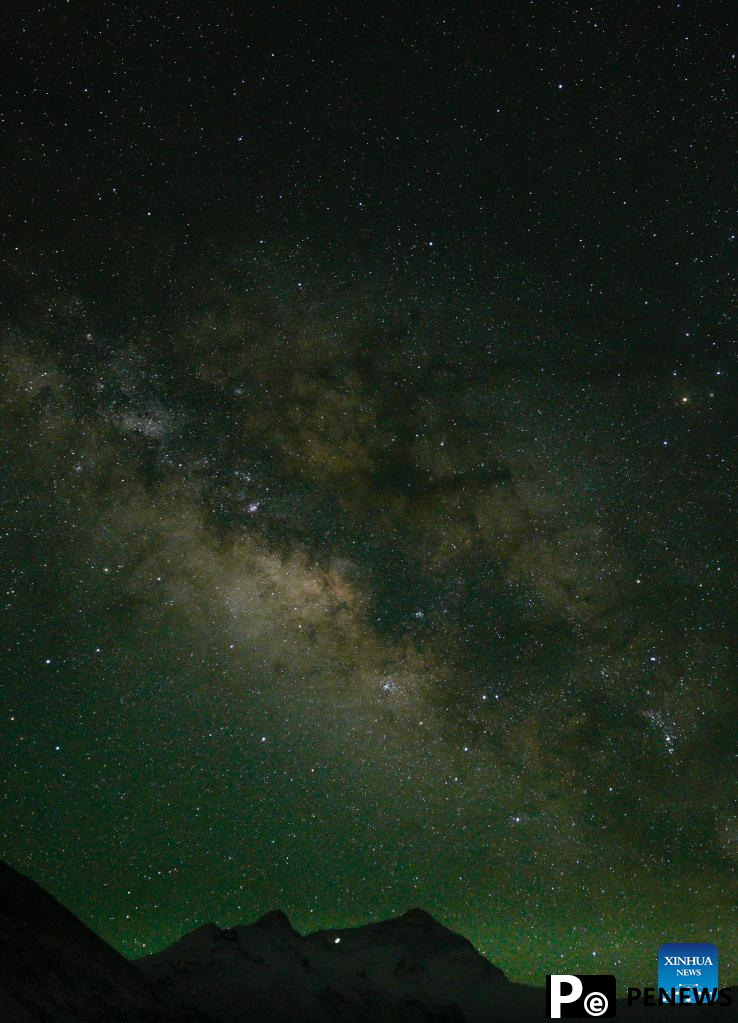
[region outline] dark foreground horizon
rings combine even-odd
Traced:
[[[266,914],[250,925],[222,929],[211,923],[200,926],[163,951],[129,962],[33,881],[0,862],[0,1019],[5,1023],[306,1023],[475,1023],[547,1019],[545,990],[510,982],[501,970],[476,951],[468,940],[443,926],[424,910],[415,907],[393,919],[354,928],[321,930],[301,937],[280,909]],[[717,1012],[726,1023],[738,1017],[738,998],[730,1007],[689,1006],[691,1023]],[[680,1008],[632,1006],[619,999],[616,1013],[634,1019]]]

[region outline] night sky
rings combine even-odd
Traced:
[[[0,856],[37,880],[128,956],[156,950],[206,919],[231,926],[280,905],[299,930],[358,924],[421,906],[466,935],[513,979],[541,983],[546,972],[616,973],[620,984],[654,982],[661,941],[715,941],[724,984],[738,976],[738,773],[736,657],[736,379],[735,48],[728,3],[500,4],[259,5],[71,3],[3,14],[2,303],[0,314],[2,669],[0,680]]]

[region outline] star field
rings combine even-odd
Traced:
[[[726,5],[518,5],[476,14],[430,5],[363,10],[179,5],[166,11],[102,3],[93,10],[55,3],[18,15],[6,29],[11,71],[3,103],[4,161],[0,539],[2,615],[0,856],[35,878],[127,955],[156,950],[206,919],[232,926],[279,905],[299,930],[360,924],[420,905],[468,938],[512,979],[540,983],[548,971],[615,973],[621,984],[653,984],[657,945],[667,941],[715,941],[723,984],[738,976],[734,891],[738,849],[736,637],[735,61]]]

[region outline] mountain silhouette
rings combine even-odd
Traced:
[[[179,1023],[195,1019],[169,1009],[156,994],[140,969],[114,950],[39,886],[7,865],[0,863],[0,1022],[5,1023]]]
[[[445,927],[422,909],[414,908],[396,918],[353,928],[322,930],[302,937],[281,910],[270,911],[252,924],[223,929],[210,922],[197,928],[164,950],[133,961],[126,960],[34,882],[0,862],[0,1023],[529,1023],[547,1018],[544,990],[510,982],[501,970],[476,951],[467,939]],[[721,1023],[737,1023],[738,999],[733,991],[733,1006],[630,1007],[618,1001],[617,1014],[639,1023],[668,1012],[686,1013],[684,1023],[704,1023],[715,1016]]]

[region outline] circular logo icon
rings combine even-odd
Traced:
[[[588,1015],[595,1017],[602,1016],[608,1009],[609,1004],[607,998],[604,994],[597,992],[591,992],[584,998],[584,1008]]]

